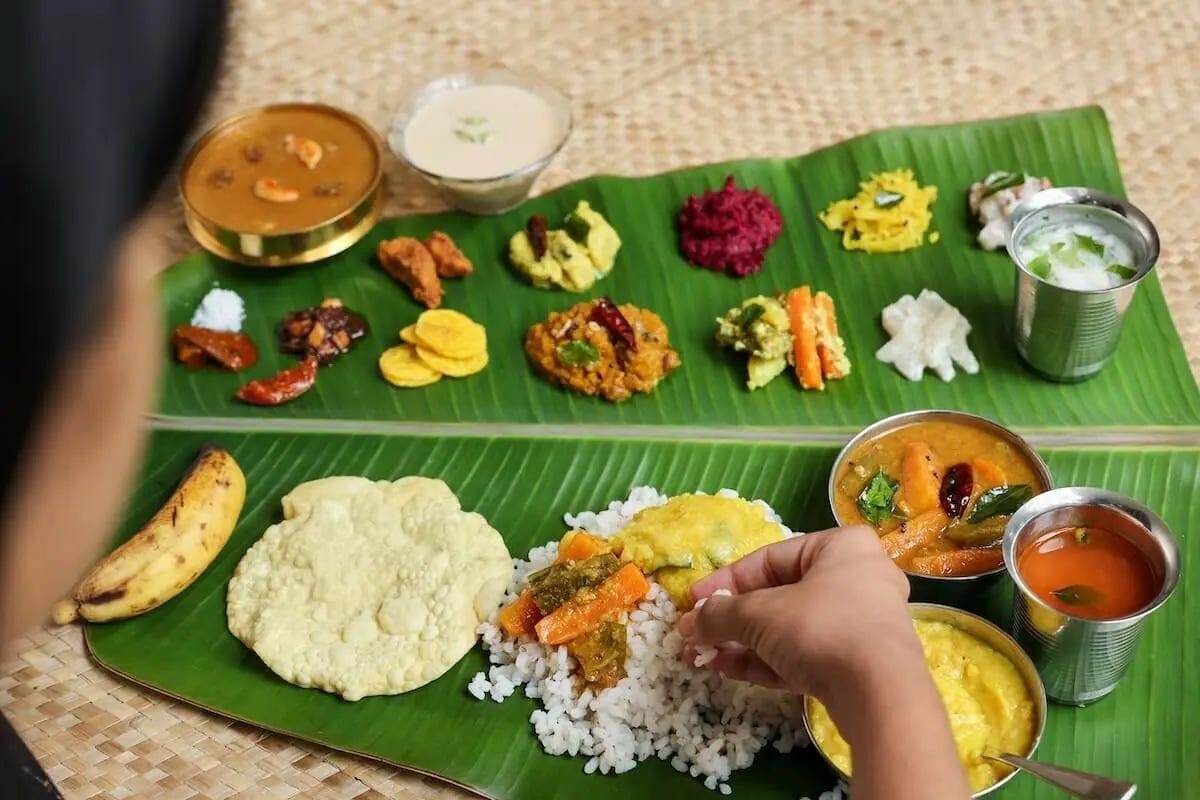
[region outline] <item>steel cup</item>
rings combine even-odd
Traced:
[[[1060,703],[1083,706],[1113,692],[1131,661],[1145,620],[1168,599],[1177,585],[1181,564],[1177,540],[1162,520],[1147,508],[1123,496],[1100,489],[1075,487],[1052,490],[1033,498],[1014,514],[1006,528],[1003,543],[1004,562],[1014,583],[1012,635],[1032,659],[1044,683],[1047,697]],[[1156,597],[1144,608],[1134,614],[1111,620],[1086,619],[1063,613],[1040,600],[1028,587],[1017,568],[1019,555],[1041,535],[1065,527],[1096,526],[1122,536],[1140,549],[1147,557],[1161,586]]]
[[[1072,382],[1087,379],[1102,369],[1118,345],[1124,314],[1135,294],[1138,283],[1154,269],[1159,253],[1159,238],[1151,221],[1133,205],[1113,196],[1088,188],[1057,188],[1040,191],[1019,205],[1011,217],[1012,227],[1007,249],[1017,268],[1013,336],[1017,350],[1030,367],[1049,380]],[[1116,287],[1098,290],[1076,290],[1055,286],[1033,274],[1019,256],[1019,246],[1026,237],[1049,224],[1085,219],[1102,225],[1127,242],[1135,254],[1135,276]]]

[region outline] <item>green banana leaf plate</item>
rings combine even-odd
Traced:
[[[473,700],[464,689],[473,674],[487,665],[476,650],[438,680],[412,693],[348,703],[329,694],[294,687],[277,678],[225,628],[225,586],[243,553],[280,514],[280,498],[300,481],[339,473],[387,479],[413,474],[441,477],[456,491],[465,508],[482,512],[503,535],[514,555],[561,535],[563,512],[600,508],[638,484],[651,484],[671,493],[729,487],[771,503],[792,527],[811,531],[831,524],[824,487],[837,448],[798,444],[644,440],[455,437],[159,431],[153,436],[145,470],[128,509],[121,536],[128,536],[165,500],[196,451],[210,440],[228,448],[245,468],[249,489],[244,512],[229,544],[194,585],[162,607],[129,621],[87,627],[88,646],[101,664],[140,683],[215,712],[303,739],[429,773],[504,800],[548,800],[619,795],[628,798],[710,798],[717,796],[662,762],[651,761],[622,776],[584,775],[583,760],[545,755],[527,722],[534,703],[518,695],[501,704]],[[1200,782],[1200,760],[1186,756],[1200,736],[1200,685],[1194,679],[1200,655],[1192,632],[1200,622],[1200,572],[1186,568],[1177,595],[1150,620],[1131,670],[1113,695],[1086,709],[1052,707],[1039,755],[1046,760],[1137,781],[1145,798],[1186,797]],[[1186,535],[1200,526],[1200,449],[1058,449],[1042,450],[1058,483],[1106,486],[1155,507],[1183,540],[1185,564],[1200,559],[1200,540]],[[769,748],[752,767],[732,776],[735,797],[780,800],[816,795],[834,785],[834,777],[808,748],[783,757]],[[1002,796],[1048,800],[1062,796],[1019,775]]]
[[[173,326],[188,321],[198,301],[214,283],[238,291],[248,303],[246,330],[259,345],[264,359],[252,372],[236,375],[208,369],[192,372],[175,363],[164,372],[160,416],[287,420],[325,420],[640,426],[678,425],[851,431],[893,412],[932,407],[968,410],[1023,429],[1200,425],[1200,396],[1155,276],[1142,283],[1126,318],[1122,342],[1112,362],[1098,377],[1078,385],[1061,385],[1039,379],[1022,364],[1009,339],[1014,269],[1006,254],[981,251],[965,199],[969,185],[997,168],[1049,176],[1056,185],[1087,185],[1121,195],[1123,187],[1106,119],[1097,107],[956,125],[875,132],[798,158],[734,161],[645,178],[594,177],[558,189],[495,218],[445,214],[385,220],[349,251],[315,266],[283,270],[251,270],[198,252],[166,272],[161,287],[166,320]],[[685,363],[651,394],[616,404],[563,392],[535,375],[522,350],[523,333],[550,312],[601,293],[660,312]],[[481,374],[413,390],[392,388],[378,375],[377,358],[422,309],[372,261],[379,240],[399,235],[423,236],[436,229],[450,233],[477,265],[474,276],[446,282],[445,306],[464,312],[488,328],[491,365]],[[745,358],[716,348],[713,319],[747,297],[804,283],[832,293],[854,372],[821,392],[802,392],[789,375],[752,394],[745,387]],[[769,251],[761,273],[741,280],[689,266],[679,253],[674,218],[687,195],[718,187],[728,174],[771,195],[783,214],[783,234]],[[583,296],[524,285],[507,264],[507,240],[534,213],[558,220],[582,198],[606,214],[625,240],[612,275]],[[912,166],[921,184],[939,187],[933,223],[942,240],[902,254],[869,255],[842,250],[839,234],[823,229],[816,216],[831,201],[851,195],[870,172]],[[336,295],[367,317],[373,331],[353,352],[322,372],[315,388],[287,406],[261,409],[240,404],[232,397],[240,383],[295,364],[275,344],[274,327],[285,313]],[[944,383],[932,375],[911,384],[873,354],[887,340],[878,320],[882,307],[928,286],[963,311],[974,326],[969,342],[980,360],[981,373]]]

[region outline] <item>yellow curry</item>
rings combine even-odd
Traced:
[[[642,510],[611,542],[623,562],[632,562],[666,589],[677,607],[688,610],[692,605],[690,589],[695,582],[763,546],[783,539],[783,533],[779,525],[769,520],[764,509],[742,498],[687,494],[671,498],[665,505]]]
[[[893,430],[869,441],[850,454],[836,476],[835,511],[840,524],[865,523],[875,528],[893,561],[905,571],[932,576],[968,576],[999,568],[1004,563],[999,546],[1007,519],[1028,499],[1046,489],[1033,462],[1012,442],[984,426],[955,421],[927,421]]]
[[[937,689],[946,707],[959,754],[973,792],[987,788],[1007,775],[1010,768],[984,759],[982,755],[985,750],[1026,755],[1032,746],[1036,727],[1034,702],[1027,685],[1014,664],[1002,654],[979,639],[948,623],[916,619],[914,623]],[[851,775],[851,750],[821,703],[809,697],[807,710],[814,740],[822,752],[846,775]]]

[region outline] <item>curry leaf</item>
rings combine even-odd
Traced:
[[[883,209],[894,207],[900,203],[904,198],[903,194],[892,192],[883,191],[876,194],[874,200],[876,207]]]
[[[1033,496],[1033,491],[1031,486],[1027,484],[1016,484],[1006,486],[996,487],[985,492],[978,498],[968,520],[972,524],[997,516],[1011,515]]]
[[[984,181],[986,188],[982,196],[985,198],[1002,190],[1012,188],[1023,184],[1025,180],[1025,176],[1021,173],[1001,172]]]
[[[600,355],[596,347],[583,340],[574,340],[557,345],[556,352],[559,360],[566,365],[576,367],[593,365],[599,361]]]
[[[1106,271],[1117,276],[1122,280],[1128,280],[1132,278],[1137,274],[1135,269],[1115,264],[1107,266]]]
[[[1073,233],[1074,240],[1078,248],[1096,255],[1103,256],[1105,249],[1104,245],[1092,237],[1084,234],[1077,233]]]
[[[762,316],[766,310],[762,304],[755,303],[747,306],[741,310],[736,320],[736,324],[745,331],[751,324]]]
[[[1097,590],[1090,586],[1079,584],[1072,584],[1052,591],[1051,594],[1060,601],[1068,605],[1079,606],[1094,605],[1103,599],[1103,595]]]
[[[1049,279],[1050,269],[1049,255],[1043,254],[1031,260],[1027,265],[1028,270],[1036,276],[1044,280]]]
[[[857,498],[857,506],[864,517],[873,525],[879,526],[884,520],[895,515],[895,498],[900,484],[880,468],[864,488]]]

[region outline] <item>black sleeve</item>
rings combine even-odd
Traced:
[[[4,396],[0,418],[0,514],[6,506],[14,472],[54,372],[74,340],[85,335],[107,297],[109,263],[118,237],[165,177],[199,111],[213,80],[223,38],[225,0],[6,0],[0,4],[0,240],[4,343],[0,382]],[[0,716],[0,796],[7,798],[58,798],[46,776]]]
[[[44,401],[48,382],[72,340],[85,333],[107,295],[107,273],[113,247],[126,224],[140,211],[172,165],[213,81],[223,36],[224,0],[6,0],[0,13],[0,233],[4,306],[4,363],[0,366],[5,397],[0,422],[0,510],[4,507],[13,473],[28,431]]]

